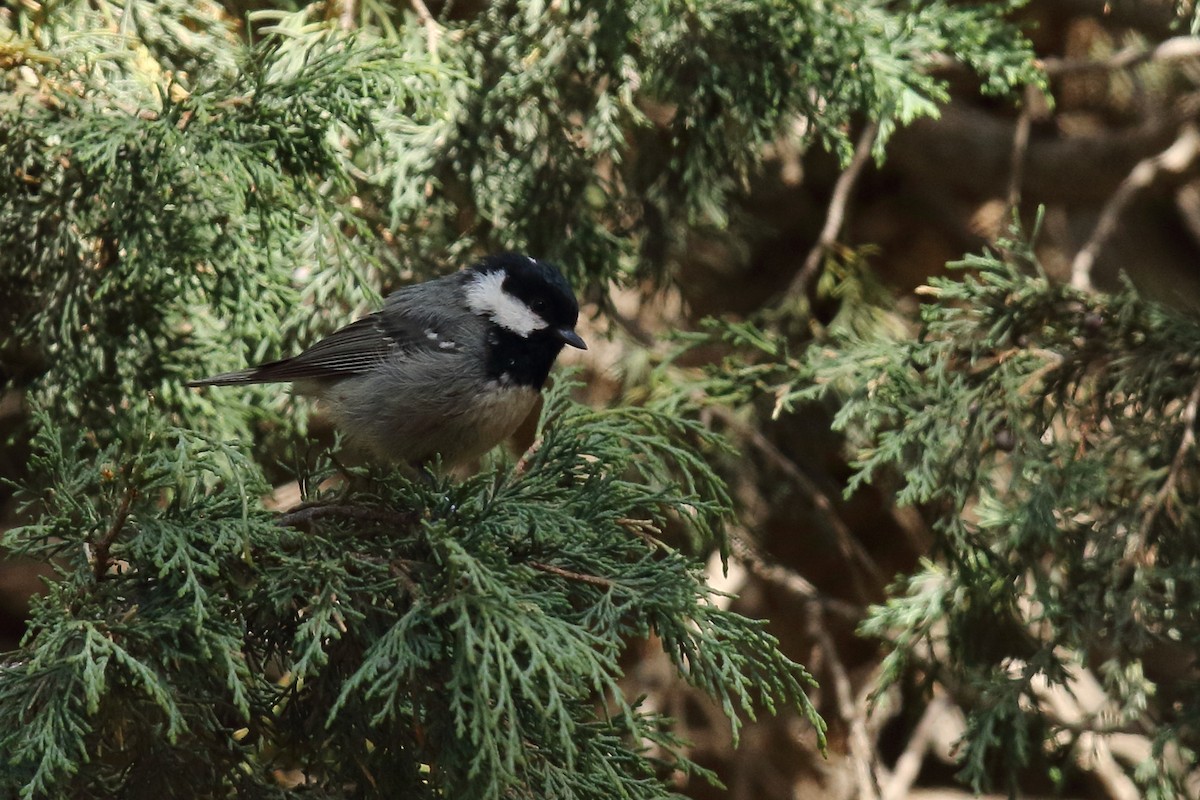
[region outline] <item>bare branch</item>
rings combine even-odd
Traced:
[[[883,587],[886,582],[879,567],[838,514],[832,500],[787,456],[759,430],[738,420],[729,410],[719,406],[711,406],[708,411],[743,437],[775,467],[784,473],[798,490],[807,497],[834,534],[843,557],[850,563],[859,565],[876,587]],[[857,571],[851,569],[850,574],[862,599],[871,600],[875,593],[861,583]]]
[[[936,735],[938,728],[946,714],[953,708],[953,704],[943,694],[937,694],[927,706],[912,734],[903,752],[897,760],[891,777],[882,791],[882,800],[903,800],[909,796],[909,792],[919,773],[925,757]]]
[[[419,516],[413,512],[400,512],[368,507],[343,505],[314,505],[296,509],[281,515],[275,520],[278,525],[288,527],[298,527],[315,519],[326,517],[337,517],[360,520],[389,523],[399,527],[412,526]]]
[[[92,558],[93,575],[97,581],[101,581],[107,572],[110,565],[110,550],[124,526],[129,517],[132,501],[137,498],[138,492],[137,487],[129,486],[125,491],[113,520],[109,528],[99,541],[94,544]]]
[[[1200,154],[1200,130],[1193,122],[1183,126],[1174,142],[1164,151],[1138,162],[1105,205],[1090,239],[1074,258],[1071,271],[1071,286],[1087,291],[1093,290],[1091,274],[1099,253],[1117,228],[1121,215],[1140,192],[1154,184],[1164,174],[1178,174],[1187,170]]]
[[[1187,93],[1152,111],[1137,124],[1109,129],[1093,134],[1041,136],[1033,129],[1023,167],[1022,196],[1038,203],[1104,205],[1138,162],[1168,148],[1182,126],[1196,119],[1200,100],[1197,93]],[[894,170],[923,187],[923,195],[938,196],[948,194],[977,199],[1004,197],[1010,182],[1014,122],[968,104],[948,104],[937,120],[921,119],[897,131],[889,143],[889,171]]]
[[[851,623],[856,623],[862,619],[864,613],[861,607],[825,595],[813,584],[797,572],[766,558],[751,539],[745,530],[735,528],[731,531],[730,542],[731,554],[751,575],[804,601],[818,604],[825,610],[838,616]]]
[[[541,562],[527,561],[527,565],[534,569],[570,580],[584,583],[606,589],[610,589],[616,586],[615,582],[606,578],[577,572]]]
[[[801,269],[793,280],[787,292],[791,297],[804,296],[819,272],[823,259],[827,252],[836,242],[844,222],[847,207],[854,187],[862,171],[868,162],[878,134],[878,124],[872,121],[865,126],[859,137],[852,159],[835,184],[824,225],[816,243],[809,253]]]
[[[1132,68],[1147,62],[1168,62],[1200,58],[1200,38],[1189,36],[1177,36],[1165,40],[1151,48],[1132,47],[1126,48],[1104,59],[1070,59],[1048,58],[1042,61],[1043,68],[1048,75],[1057,76],[1096,71],[1112,71]]]
[[[437,54],[440,31],[438,24],[429,9],[424,0],[410,0],[410,3],[420,22],[426,29],[427,50],[433,55]]]
[[[1069,666],[1070,683],[1051,683],[1043,673],[1034,676],[1031,686],[1038,699],[1039,709],[1052,720],[1074,730],[1083,725],[1083,731],[1074,743],[1073,749],[1076,760],[1080,767],[1094,774],[1112,800],[1136,800],[1142,795],[1136,785],[1114,757],[1109,736],[1087,729],[1086,725],[1103,715],[1106,708],[1111,708],[1111,702],[1100,683],[1089,669],[1081,666]],[[1153,750],[1145,737],[1130,737],[1141,739],[1145,746],[1141,756],[1148,757]]]
[[[1181,417],[1183,432],[1180,443],[1175,454],[1166,479],[1155,495],[1152,504],[1136,534],[1131,536],[1126,544],[1125,557],[1127,561],[1142,562],[1146,557],[1145,548],[1159,514],[1167,506],[1176,490],[1188,454],[1196,445],[1195,427],[1200,406],[1200,380],[1193,388],[1185,404]]]
[[[352,30],[355,26],[355,18],[357,10],[357,5],[356,0],[340,0],[339,21],[339,26],[344,30]]]
[[[850,678],[837,652],[835,643],[824,625],[820,609],[814,605],[809,608],[807,632],[814,640],[824,656],[831,679],[838,716],[849,726],[848,755],[853,765],[859,800],[880,800],[881,795],[877,773],[878,765],[874,746],[866,726],[867,708],[865,701],[860,702],[855,699]]]
[[[1023,102],[1013,135],[1010,175],[1006,199],[1006,212],[1004,216],[1005,221],[1020,204],[1026,162],[1033,119],[1044,104],[1040,90],[1034,85],[1025,86]]]

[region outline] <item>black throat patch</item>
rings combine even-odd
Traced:
[[[489,328],[487,335],[487,355],[485,369],[488,378],[506,385],[528,387],[540,390],[544,385],[556,357],[563,348],[563,342],[550,330],[536,331],[526,338],[493,324]]]

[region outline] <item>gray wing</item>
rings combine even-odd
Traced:
[[[470,339],[480,323],[479,319],[465,310],[462,287],[467,276],[463,272],[399,290],[388,297],[382,310],[362,318],[338,330],[298,355],[246,369],[189,382],[188,386],[229,385],[315,379],[333,380],[371,371],[386,361],[420,353],[457,353]]]

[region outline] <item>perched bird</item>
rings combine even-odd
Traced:
[[[228,385],[294,381],[297,392],[323,400],[335,425],[352,440],[385,460],[419,464],[441,455],[443,467],[452,468],[469,463],[512,435],[534,406],[555,359],[565,345],[586,350],[586,342],[574,331],[580,309],[569,284],[555,265],[520,254],[507,253],[488,257],[457,273],[400,289],[387,297],[383,308],[344,327],[296,356],[190,382],[189,386]]]

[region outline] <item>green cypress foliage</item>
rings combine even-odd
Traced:
[[[281,355],[348,320],[383,291],[484,251],[517,246],[560,260],[603,309],[608,281],[670,276],[670,244],[691,225],[722,224],[727,202],[782,127],[801,114],[811,122],[807,138],[848,156],[850,120],[864,114],[881,121],[880,149],[895,126],[933,111],[947,88],[927,67],[949,52],[976,70],[989,91],[1037,80],[1025,44],[994,5],[967,9],[940,2],[828,4],[817,2],[496,2],[461,21],[430,23],[364,1],[348,34],[320,8],[231,14],[213,2],[25,2],[0,18],[0,343],[5,389],[22,392],[30,412],[30,472],[21,488],[27,525],[7,532],[3,546],[54,566],[21,648],[0,661],[0,793],[25,797],[374,797],[666,797],[671,770],[699,770],[680,756],[667,722],[621,694],[622,657],[629,642],[654,637],[683,677],[718,701],[737,728],[739,715],[797,709],[822,729],[803,692],[810,681],[760,625],[714,604],[693,551],[722,546],[721,517],[730,504],[708,460],[723,449],[719,441],[666,406],[594,411],[569,401],[564,382],[547,403],[536,449],[457,484],[359,468],[340,490],[320,489],[341,468],[296,446],[305,418],[273,388],[203,394],[183,388],[186,379]],[[308,505],[279,516],[261,508],[268,477],[300,474]]]
[[[682,518],[707,536],[728,504],[698,452],[720,445],[701,429],[649,409],[592,411],[569,401],[560,386],[549,405],[539,445],[521,464],[461,482],[411,480],[391,472],[358,473],[352,503],[323,496],[280,518],[246,500],[265,488],[259,471],[235,449],[181,428],[147,436],[139,453],[116,444],[91,457],[87,445],[63,443],[44,419],[37,446],[39,521],[10,533],[5,544],[17,552],[55,559],[58,577],[35,607],[26,649],[0,671],[3,765],[0,784],[29,796],[209,796],[234,791],[255,797],[282,793],[272,770],[302,770],[311,784],[334,796],[346,786],[384,796],[665,796],[661,768],[691,769],[671,756],[672,741],[660,719],[622,698],[620,686],[622,642],[654,635],[685,678],[712,695],[731,716],[784,706],[802,708],[820,726],[804,695],[809,676],[779,653],[761,625],[715,606],[695,561],[654,537],[656,528]],[[665,748],[652,760],[642,747]]]
[[[855,461],[848,496],[869,481],[895,488],[896,502],[920,507],[931,517],[935,548],[917,571],[899,580],[888,603],[872,608],[860,631],[891,642],[877,692],[918,675],[926,688],[938,684],[966,703],[968,719],[961,757],[961,776],[980,791],[1002,779],[1015,793],[1022,770],[1050,765],[1085,735],[1134,729],[1144,733],[1154,748],[1131,772],[1148,798],[1188,797],[1188,774],[1199,750],[1200,694],[1186,673],[1150,675],[1147,660],[1184,660],[1200,651],[1196,598],[1200,595],[1195,428],[1200,397],[1200,326],[1194,317],[1146,301],[1129,286],[1112,295],[1083,292],[1048,280],[1027,243],[1014,240],[954,265],[963,275],[931,280],[915,337],[863,322],[863,308],[835,323],[826,341],[794,354],[779,325],[719,324],[711,332],[739,350],[703,384],[707,402],[743,403],[767,391],[777,414],[795,413],[814,401],[837,399],[834,427],[845,435]],[[1074,692],[1079,668],[1086,666],[1100,678],[1108,701],[1082,720],[1063,717],[1046,698],[1054,688]]]

